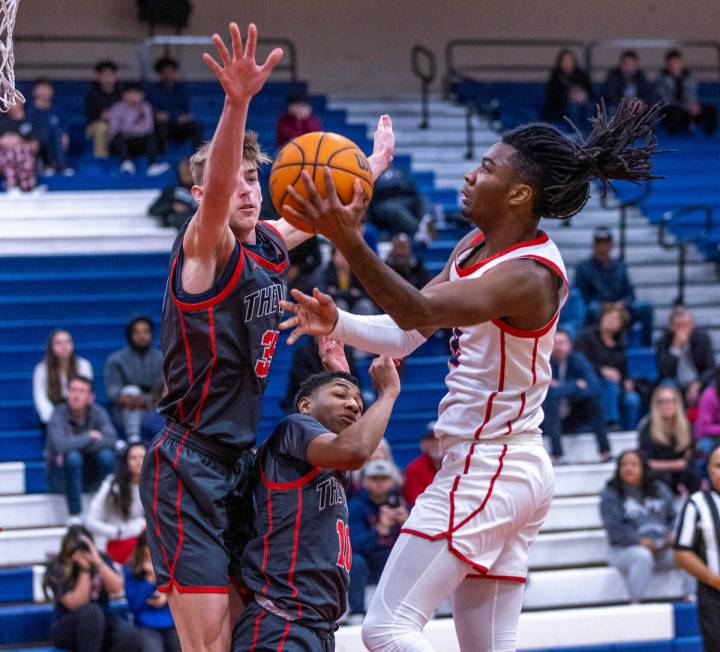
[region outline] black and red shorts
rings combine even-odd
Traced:
[[[205,592],[228,593],[230,582],[239,578],[239,565],[245,543],[254,536],[254,513],[252,501],[254,454],[251,450],[241,451],[185,430],[170,422],[154,439],[146,455],[141,478],[140,493],[147,520],[147,537],[159,591],[167,591],[172,587],[181,592]]]

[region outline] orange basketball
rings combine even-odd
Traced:
[[[306,187],[301,178],[301,171],[306,170],[313,180],[320,195],[325,197],[324,165],[330,168],[338,196],[343,203],[349,203],[352,199],[354,181],[359,178],[364,190],[371,198],[373,190],[372,173],[367,158],[358,146],[350,140],[338,134],[329,132],[312,132],[298,137],[286,144],[278,154],[271,170],[269,185],[273,206],[282,217],[295,227],[309,233],[314,232],[311,226],[288,215],[282,206],[287,205],[293,208],[298,208],[297,204],[288,192],[287,187],[291,186],[301,195],[307,199]]]

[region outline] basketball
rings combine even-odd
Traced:
[[[288,143],[280,150],[272,167],[269,183],[270,193],[273,205],[281,216],[295,227],[309,233],[314,232],[308,224],[295,218],[282,208],[285,204],[293,208],[299,208],[296,201],[289,195],[287,187],[292,186],[301,196],[308,198],[305,185],[301,178],[302,171],[306,170],[313,180],[321,196],[325,197],[325,181],[323,171],[324,165],[330,168],[338,196],[343,203],[349,203],[353,195],[353,186],[356,179],[360,179],[363,189],[372,198],[373,184],[372,173],[366,156],[354,142],[338,134],[329,132],[311,132],[298,137]]]

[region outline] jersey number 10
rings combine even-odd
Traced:
[[[337,562],[337,566],[344,568],[349,574],[352,564],[352,548],[350,538],[350,527],[343,521],[338,518],[336,526],[339,539],[339,553]]]

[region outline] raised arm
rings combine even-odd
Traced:
[[[241,169],[244,135],[248,109],[252,97],[260,91],[271,72],[282,56],[282,50],[274,49],[262,65],[258,66],[255,60],[257,33],[254,23],[249,25],[247,43],[243,52],[239,27],[233,21],[230,25],[232,44],[232,56],[228,51],[220,36],[215,34],[213,40],[221,61],[222,65],[206,52],[203,56],[204,61],[217,77],[225,93],[225,101],[223,111],[211,144],[205,168],[201,203],[197,214],[188,228],[183,245],[187,257],[205,260],[222,260],[228,258],[234,246],[234,237],[229,227],[229,206],[231,197],[237,185],[237,177]]]

